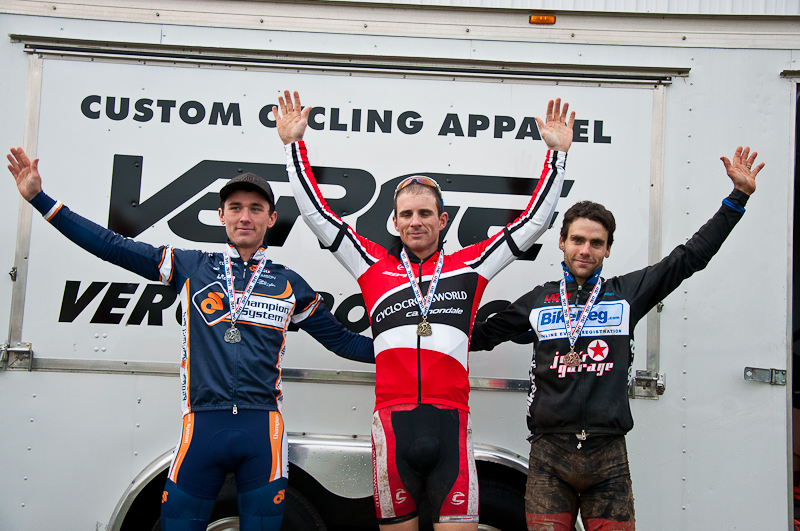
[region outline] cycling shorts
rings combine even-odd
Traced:
[[[631,531],[635,530],[633,496],[625,440],[624,436],[591,436],[581,442],[581,449],[577,448],[579,441],[574,434],[545,434],[532,437],[525,503],[529,531],[572,531],[579,508],[584,527],[588,531]]]
[[[229,472],[234,472],[238,491],[245,492],[259,488],[274,480],[288,477],[288,443],[281,414],[275,411],[240,409],[236,415],[230,410],[189,413],[184,416],[181,440],[175,448],[168,476],[180,489],[192,495],[205,498],[216,498]]]
[[[433,523],[464,522],[478,522],[478,481],[473,452],[470,413],[459,409],[441,408],[432,405],[401,404],[375,410],[372,423],[374,500],[379,523],[390,524],[402,522],[416,517],[421,496],[425,492],[430,502]]]

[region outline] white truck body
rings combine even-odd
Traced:
[[[732,187],[718,158],[750,144],[767,164],[744,217],[707,269],[687,281],[636,328],[638,397],[632,404],[636,426],[628,437],[638,527],[645,530],[788,529],[791,517],[790,386],[785,385],[791,357],[792,253],[799,37],[797,16],[733,16],[555,11],[555,25],[531,25],[528,16],[541,13],[504,2],[497,8],[330,2],[286,3],[248,1],[44,2],[0,0],[0,146],[23,146],[40,164],[45,192],[91,220],[153,244],[214,250],[225,235],[216,216],[217,192],[228,177],[251,170],[272,181],[282,225],[269,257],[294,269],[322,293],[339,319],[369,334],[357,284],[317,241],[293,209],[282,146],[267,111],[285,88],[300,91],[304,104],[316,107],[306,139],[312,164],[328,177],[321,190],[356,231],[382,242],[393,238],[389,202],[397,177],[426,172],[440,180],[451,219],[444,249],[450,252],[491,234],[523,208],[547,150],[531,122],[554,96],[569,101],[579,120],[558,212],[583,199],[598,200],[614,212],[619,226],[604,277],[645,267],[688,239],[715,211]],[[180,431],[177,298],[156,284],[90,256],[59,234],[24,202],[9,177],[0,179],[0,257],[5,273],[0,281],[0,322],[9,324],[0,376],[0,445],[6,456],[0,483],[0,526],[4,529],[124,529],[132,507],[143,514],[159,507],[133,505],[166,466]],[[369,433],[373,402],[372,368],[331,355],[303,332],[291,332],[284,364],[284,414],[291,437],[290,462],[340,499],[359,499],[371,496]],[[470,357],[471,407],[477,456],[485,474],[518,487],[526,468],[525,390],[532,347],[510,343]],[[517,260],[490,283],[482,302],[484,316],[561,273],[557,218],[529,260]],[[747,367],[769,369],[772,384],[746,380]],[[314,494],[298,487],[314,505]]]

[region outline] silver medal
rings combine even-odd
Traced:
[[[241,334],[239,330],[234,326],[230,327],[232,328],[227,329],[224,335],[224,340],[229,343],[237,343],[241,341]]]

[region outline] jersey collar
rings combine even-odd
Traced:
[[[561,263],[565,278],[567,282],[576,282],[574,277],[567,267],[563,260]],[[592,276],[585,282],[588,284],[595,284],[600,277],[602,267],[593,272]]]

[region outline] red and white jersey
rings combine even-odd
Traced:
[[[548,151],[542,173],[527,207],[519,217],[492,237],[445,256],[442,271],[428,317],[433,334],[423,338],[415,333],[422,317],[400,257],[401,245],[387,249],[359,235],[328,208],[312,173],[304,142],[286,145],[288,175],[297,204],[304,219],[320,241],[356,279],[360,285],[372,328],[376,363],[376,409],[399,404],[427,404],[469,410],[468,349],[473,322],[487,283],[520,254],[530,248],[549,226],[563,185],[566,152]],[[420,290],[426,295],[441,250],[421,262],[409,252],[415,278],[421,279]]]

